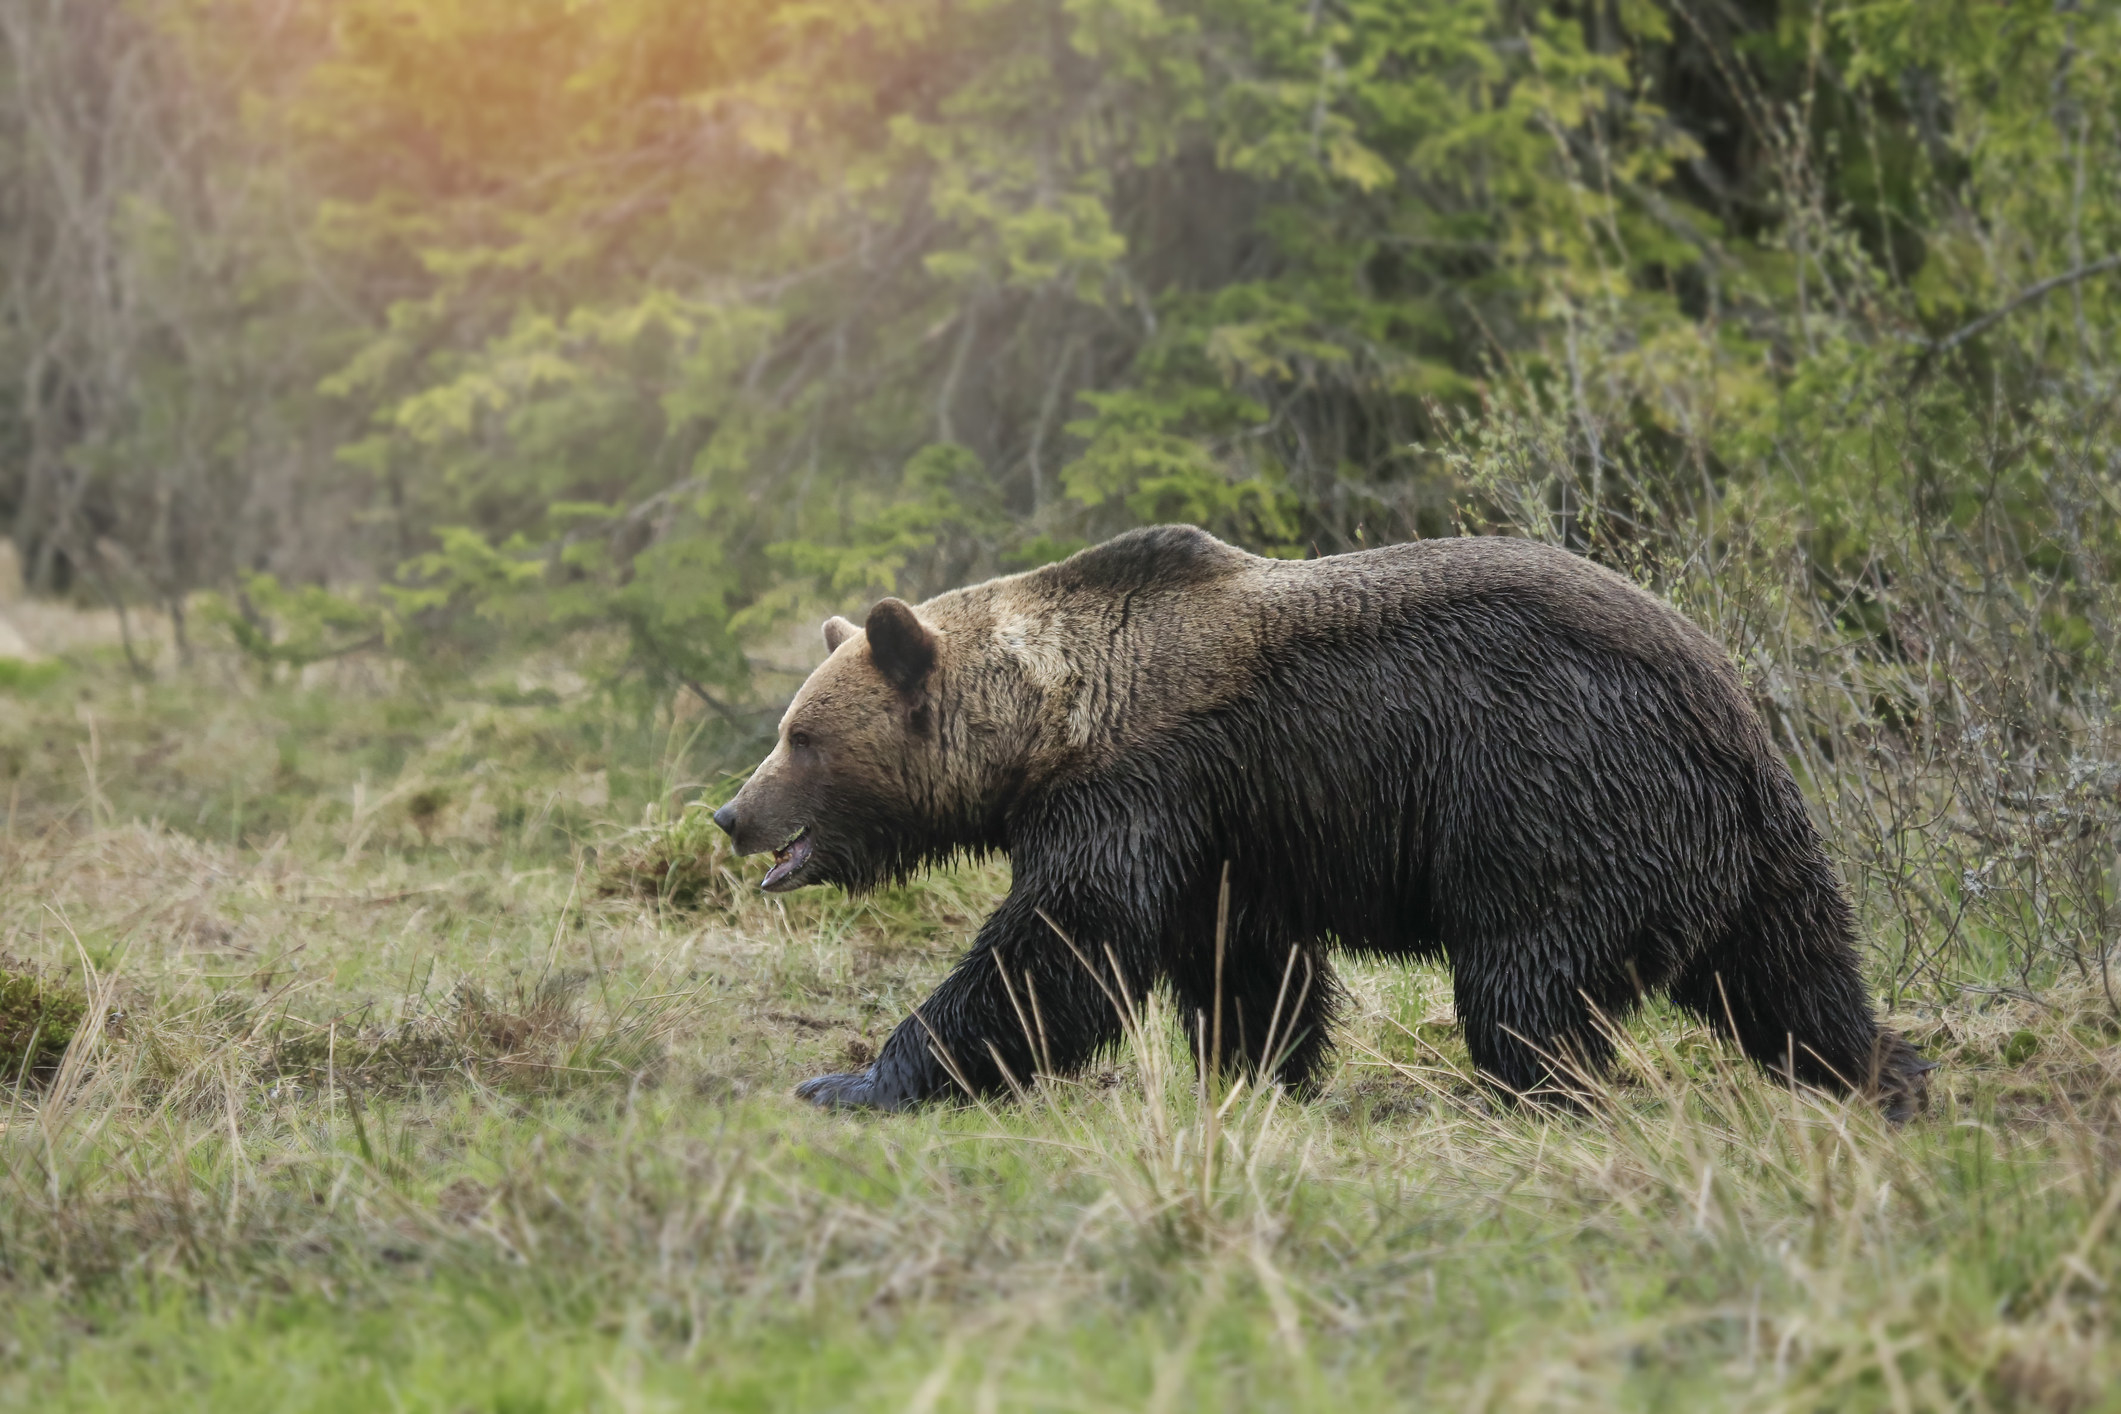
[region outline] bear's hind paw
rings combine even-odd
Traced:
[[[1877,1073],[1871,1088],[1889,1122],[1903,1125],[1927,1110],[1929,1103],[1929,1074],[1938,1068],[1938,1062],[1925,1058],[1896,1033],[1883,1032],[1878,1043]]]
[[[798,1086],[795,1093],[800,1098],[827,1109],[852,1108],[899,1108],[876,1094],[873,1069],[860,1072],[824,1075],[810,1079]]]

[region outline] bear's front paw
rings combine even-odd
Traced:
[[[902,1107],[878,1091],[873,1068],[861,1072],[826,1075],[814,1078],[799,1085],[796,1091],[797,1096],[824,1108],[865,1108],[896,1109]]]

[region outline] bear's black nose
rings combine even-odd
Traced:
[[[733,837],[737,828],[737,814],[735,806],[731,803],[719,808],[712,816],[713,822]]]

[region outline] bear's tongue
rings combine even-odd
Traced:
[[[762,888],[771,891],[782,885],[808,862],[813,846],[806,829],[802,834],[774,853],[774,864],[762,881]]]

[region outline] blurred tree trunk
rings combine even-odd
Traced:
[[[0,39],[7,64],[0,119],[6,173],[0,231],[6,275],[7,361],[19,417],[6,471],[15,539],[31,590],[58,589],[85,567],[86,547],[109,514],[93,497],[91,457],[125,407],[133,351],[139,337],[137,303],[119,229],[124,194],[154,157],[154,117],[141,72],[148,58],[139,26],[116,0],[9,0],[0,6]]]
[[[309,557],[299,573],[324,575],[343,514],[319,482],[337,426],[305,403],[318,321],[305,322],[297,253],[272,202],[286,189],[285,172],[254,159],[240,104],[277,81],[275,16],[244,11],[243,19],[153,0],[0,0],[0,388],[0,510],[33,593],[85,588],[108,600],[157,601],[180,624],[184,594],[236,572]]]

